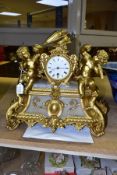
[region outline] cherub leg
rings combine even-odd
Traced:
[[[32,87],[34,81],[33,77],[32,79],[30,79],[25,88],[25,94],[29,93],[28,92]]]

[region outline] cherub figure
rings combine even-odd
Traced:
[[[84,107],[89,118],[93,118],[99,121],[97,126],[92,128],[92,132],[97,135],[102,135],[105,126],[104,117],[105,113],[102,108],[106,109],[105,108],[105,104],[100,101],[99,103],[98,99],[99,95],[99,91],[92,77],[97,76],[99,76],[102,80],[103,78],[103,70],[101,66],[106,63],[107,63],[108,59],[108,55],[106,51],[102,50],[97,51],[96,55],[92,56],[91,55],[90,53],[91,49],[91,45],[84,45],[82,49],[81,47],[81,60],[80,69],[81,73],[78,80],[79,82],[79,92],[82,99],[82,101],[83,107]],[[107,107],[106,110],[104,111],[107,111]]]
[[[33,56],[32,57],[29,51],[28,47],[22,46],[24,47],[19,47],[17,51],[17,53],[18,57],[22,60],[20,64],[21,74],[19,81],[21,83],[25,85],[25,93],[27,93],[32,87],[32,86],[37,74],[36,72],[37,70],[36,65],[38,64],[38,60],[40,56],[40,53],[33,54],[35,55]]]
[[[37,70],[38,60],[40,56],[39,49],[38,47],[38,52],[35,51],[35,53],[32,57],[29,51],[28,47],[22,46],[24,47],[19,47],[17,51],[17,55],[21,60],[20,65],[21,75],[20,73],[19,83],[23,84],[25,88],[24,89],[24,93],[27,94],[29,90],[30,90],[37,75],[36,72]],[[23,94],[17,94],[17,98],[7,111],[6,116],[7,121],[7,125],[9,128],[10,129],[14,129],[18,126],[20,122],[17,118],[18,111],[21,111],[23,109],[24,105],[24,101]],[[37,49],[36,47],[35,49]]]
[[[94,88],[95,84],[93,79],[91,78],[92,76],[92,74],[96,74],[96,75],[100,76],[101,79],[103,79],[103,70],[101,66],[104,64],[106,64],[108,60],[108,55],[106,51],[102,50],[97,51],[97,54],[96,55],[92,57],[89,52],[91,51],[91,45],[85,44],[87,45],[84,45],[81,49],[81,63],[80,65],[81,75],[79,79],[79,92],[81,96],[83,96],[86,88],[89,86],[90,89],[90,83],[93,88]]]

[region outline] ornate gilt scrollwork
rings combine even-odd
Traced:
[[[46,127],[50,127],[53,132],[59,127],[64,127],[68,125],[74,125],[77,129],[81,129],[86,126],[89,127],[93,135],[98,136],[103,135],[106,124],[107,107],[104,101],[100,96],[98,87],[96,85],[93,77],[96,76],[100,77],[100,79],[103,79],[103,72],[102,65],[107,63],[108,59],[108,54],[103,50],[98,50],[96,54],[92,55],[91,53],[92,47],[91,45],[87,44],[81,47],[79,57],[78,59],[76,55],[70,55],[67,48],[67,44],[71,43],[69,34],[64,30],[58,31],[53,34],[41,45],[37,44],[33,46],[32,53],[30,52],[28,47],[21,47],[17,50],[17,54],[20,59],[20,67],[21,73],[18,82],[22,84],[24,88],[24,90],[21,95],[17,93],[17,98],[13,104],[9,108],[6,114],[7,123],[7,127],[11,130],[17,128],[20,123],[25,122],[28,126],[32,126],[39,123]],[[71,80],[77,82],[77,90],[73,92],[72,90],[71,93],[68,89],[64,89],[64,93],[67,96],[72,97],[72,93],[78,99],[80,100],[80,104],[76,101],[74,110],[80,105],[84,112],[83,117],[81,114],[75,115],[66,116],[63,118],[61,117],[66,105],[61,99],[62,95],[61,85],[69,82]],[[57,55],[62,56],[69,62],[70,68],[70,73],[64,78],[59,80],[55,80],[51,77],[48,74],[46,65],[49,59]],[[46,109],[46,115],[42,113],[36,112],[28,112],[28,109],[31,105],[31,99],[34,95],[38,95],[34,99],[37,99],[38,96],[41,103],[41,96],[47,96],[49,93],[49,99],[44,102],[44,109]],[[48,81],[51,85],[50,89],[42,88],[42,91],[37,88],[34,91],[33,85],[39,80],[43,80]],[[37,105],[37,100],[36,102],[33,100],[33,104]],[[61,69],[58,66],[57,69]],[[36,106],[35,110],[38,109]]]

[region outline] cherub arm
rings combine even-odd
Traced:
[[[40,53],[36,54],[33,56],[33,61],[36,62],[40,57]]]
[[[102,70],[101,64],[97,63],[94,67],[94,70],[97,76],[98,74],[102,80],[104,77],[103,72],[103,68]]]

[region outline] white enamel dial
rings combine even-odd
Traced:
[[[65,78],[69,75],[70,71],[70,65],[66,58],[62,56],[54,56],[48,61],[47,66],[47,72],[50,77],[55,80],[61,80]]]

